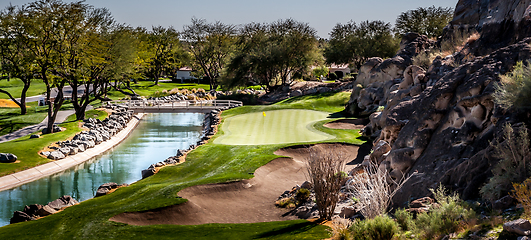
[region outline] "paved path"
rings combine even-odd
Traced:
[[[0,143],[10,141],[30,134],[40,130],[46,127],[48,119],[48,117],[46,117],[41,123],[23,128],[11,133],[1,136],[0,137]],[[75,113],[75,110],[71,109],[73,110],[67,110],[59,111],[55,120],[56,125],[65,121],[67,117]],[[93,107],[89,105],[86,110],[91,110]]]
[[[1,177],[0,178],[0,191],[2,191],[16,187],[56,173],[58,173],[78,165],[108,150],[117,145],[127,137],[138,124],[144,113],[138,113],[130,120],[126,127],[108,140],[97,145],[93,148],[88,149],[84,152],[69,156],[63,159],[44,164],[22,171]]]

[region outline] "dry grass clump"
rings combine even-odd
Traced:
[[[495,103],[505,109],[515,108],[528,110],[531,109],[531,69],[529,60],[526,65],[521,61],[519,61],[511,72],[501,76],[501,82],[496,86],[494,95]]]
[[[351,233],[349,228],[351,227],[353,222],[349,219],[346,219],[335,216],[333,219],[330,226],[331,230],[328,230],[332,236],[332,240],[347,240],[351,239]]]
[[[401,179],[397,182],[394,181],[385,170],[382,170],[375,165],[371,163],[365,170],[359,171],[351,177],[352,178],[347,187],[354,195],[355,198],[359,200],[358,205],[361,209],[360,211],[365,218],[371,219],[377,216],[386,214],[391,202],[392,198],[396,193],[411,176]]]
[[[527,178],[524,182],[520,183],[513,183],[512,185],[514,189],[512,193],[510,195],[516,199],[522,206],[524,210],[524,217],[530,220],[531,216],[531,178]]]

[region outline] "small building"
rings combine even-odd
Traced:
[[[332,64],[329,68],[329,72],[331,73],[335,73],[338,78],[342,78],[346,75],[350,73],[351,73],[351,71],[348,64],[344,64],[338,65],[336,64]]]
[[[181,83],[184,83],[185,80],[195,79],[195,77],[191,76],[191,72],[194,70],[190,67],[181,67],[176,71],[176,75],[175,79],[177,80],[181,80]]]

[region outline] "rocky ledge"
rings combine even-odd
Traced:
[[[102,120],[91,118],[85,119],[83,127],[87,128],[90,130],[79,133],[71,140],[56,142],[55,146],[51,146],[50,149],[56,149],[53,151],[46,151],[40,152],[43,156],[53,160],[58,160],[70,155],[74,155],[80,152],[84,152],[86,149],[91,148],[100,143],[108,140],[113,136],[126,127],[128,123],[133,117],[133,111],[129,111],[125,108],[110,105],[109,107],[114,111],[107,119]]]

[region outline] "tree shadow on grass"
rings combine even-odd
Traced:
[[[278,237],[283,235],[287,237],[292,235],[301,233],[306,232],[317,226],[319,226],[319,224],[312,222],[306,221],[308,222],[304,222],[282,228],[259,234],[253,237],[253,239],[269,238],[274,237]]]

